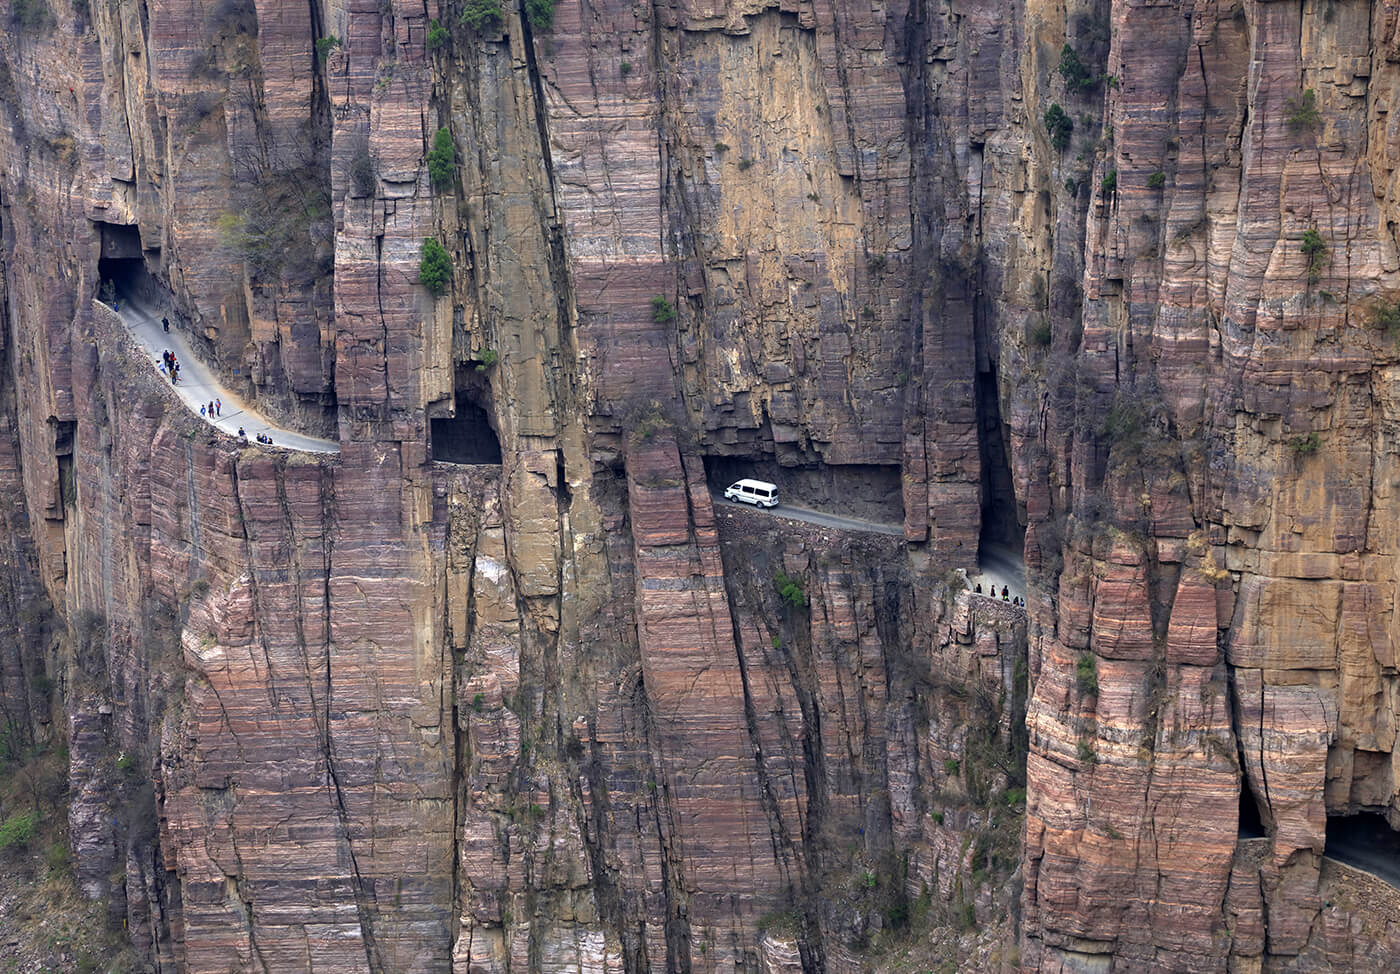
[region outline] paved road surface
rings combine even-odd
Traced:
[[[1327,831],[1325,853],[1327,857],[1365,871],[1391,885],[1400,888],[1400,835],[1390,829],[1378,815],[1330,821]]]
[[[340,450],[338,443],[301,434],[278,427],[243,404],[240,398],[219,383],[210,369],[200,361],[182,334],[174,327],[168,334],[163,331],[159,316],[122,294],[118,313],[132,335],[150,356],[150,367],[164,383],[170,381],[159,372],[162,352],[167,349],[175,353],[180,364],[180,381],[174,388],[180,398],[195,416],[199,415],[200,406],[218,398],[222,400],[221,416],[213,420],[203,417],[210,424],[231,435],[236,435],[240,425],[245,429],[250,444],[256,445],[255,436],[260,433],[272,436],[273,446],[319,453],[336,453]]]
[[[882,534],[902,537],[904,533],[903,525],[888,524],[859,519],[842,517],[783,503],[774,508],[768,509],[758,508],[746,503],[732,501],[725,499],[721,493],[712,494],[714,505],[725,507],[736,507],[752,510],[759,510],[777,517],[785,518],[838,529]]]

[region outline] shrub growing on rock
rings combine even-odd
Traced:
[[[1314,228],[1310,228],[1304,231],[1301,242],[1301,250],[1308,259],[1308,283],[1317,283],[1320,279],[1326,260],[1328,249],[1318,230]]]
[[[547,30],[552,27],[552,21],[554,5],[554,0],[526,0],[525,4],[527,17],[532,28],[541,31]]]
[[[676,317],[676,309],[664,296],[656,295],[651,302],[653,322],[660,324],[664,324],[674,321]]]
[[[435,19],[430,22],[425,44],[428,50],[435,50],[445,45],[450,38],[450,32]]]
[[[433,296],[440,296],[445,293],[452,277],[451,259],[446,250],[436,239],[427,238],[423,241],[419,272],[419,281]]]
[[[1164,187],[1166,180],[1165,173],[1159,170],[1151,174],[1148,179],[1148,187],[1154,189],[1160,189]]]
[[[1096,87],[1100,79],[1088,69],[1072,45],[1065,43],[1057,69],[1064,80],[1067,88],[1071,91],[1088,91]]]
[[[0,824],[0,851],[25,848],[38,831],[40,814],[36,811],[12,814]]]
[[[1112,194],[1116,190],[1117,178],[1117,174],[1116,170],[1109,170],[1102,179],[1101,184],[1101,189],[1104,195]]]
[[[1373,304],[1370,310],[1370,325],[1383,329],[1390,337],[1400,331],[1400,301],[1389,301],[1381,300]]]
[[[1320,447],[1320,439],[1318,433],[1314,431],[1292,438],[1289,442],[1290,450],[1297,456],[1306,456],[1317,452]]]
[[[452,184],[455,174],[455,148],[452,136],[447,127],[438,128],[434,137],[433,145],[427,155],[427,162],[431,183],[439,190],[449,188]]]
[[[1299,96],[1287,98],[1286,105],[1285,123],[1291,132],[1298,133],[1318,126],[1322,118],[1316,104],[1316,91],[1310,88],[1305,90]]]
[[[1063,109],[1058,103],[1052,103],[1046,110],[1043,117],[1044,123],[1049,134],[1052,146],[1058,151],[1062,151],[1069,146],[1074,126],[1072,118]]]
[[[774,583],[783,601],[793,608],[801,608],[807,606],[807,598],[799,580],[793,578],[780,570],[774,575]]]
[[[1086,652],[1079,657],[1076,668],[1076,676],[1079,689],[1086,694],[1097,694],[1098,686],[1096,660],[1093,654]]]
[[[474,31],[481,31],[486,28],[498,24],[502,21],[502,10],[499,0],[466,0],[460,20]]]
[[[329,35],[317,39],[315,44],[317,61],[323,63],[327,60],[331,51],[341,46],[342,42],[338,36],[334,35]]]

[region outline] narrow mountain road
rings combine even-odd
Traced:
[[[193,414],[199,415],[201,407],[216,399],[222,400],[221,412],[218,418],[200,417],[224,433],[236,436],[240,426],[245,430],[250,445],[256,445],[257,434],[271,436],[273,448],[284,448],[317,453],[338,453],[341,447],[335,442],[298,433],[277,426],[245,405],[238,396],[220,384],[211,369],[200,361],[183,335],[176,329],[164,333],[159,315],[132,301],[128,295],[121,295],[118,314],[134,338],[149,355],[150,367],[164,383],[170,380],[159,372],[163,351],[171,350],[180,363],[180,382],[172,387]]]
[[[902,537],[904,533],[903,524],[889,524],[839,516],[782,503],[778,507],[765,509],[748,504],[725,499],[721,493],[712,493],[712,501],[718,507],[729,507],[760,511],[781,518],[785,518],[837,529],[882,534]]]

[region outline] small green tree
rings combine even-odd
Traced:
[[[1385,331],[1388,336],[1392,336],[1400,332],[1400,301],[1377,300],[1371,307],[1369,311],[1370,324]]]
[[[0,824],[0,851],[25,848],[37,832],[40,818],[37,811],[12,814]]]
[[[1062,151],[1069,146],[1074,126],[1072,118],[1063,109],[1058,103],[1052,103],[1045,111],[1043,118],[1050,137],[1051,144],[1058,151]]]
[[[502,10],[499,0],[466,0],[460,20],[474,31],[478,32],[502,22]]]
[[[801,608],[807,606],[807,599],[799,580],[793,578],[780,570],[774,575],[774,583],[783,601],[793,608]]]
[[[1098,683],[1095,656],[1090,652],[1085,652],[1079,657],[1076,668],[1077,683],[1080,690],[1087,694],[1098,694]]]
[[[316,40],[315,44],[316,52],[316,56],[318,63],[324,63],[332,50],[341,46],[342,42],[338,36],[334,35],[327,35]]]
[[[438,20],[434,19],[430,23],[425,45],[428,50],[436,50],[446,44],[450,38],[450,33],[448,29],[442,26]]]
[[[427,164],[432,185],[439,190],[450,188],[455,176],[455,145],[449,128],[443,127],[438,129],[434,137],[433,145],[427,155]]]
[[[549,30],[552,26],[554,0],[525,0],[526,14],[532,28],[541,31]]]
[[[1116,169],[1107,172],[1101,181],[1101,189],[1104,195],[1110,195],[1116,191],[1117,179],[1117,174]]]
[[[1148,178],[1148,187],[1154,189],[1160,189],[1164,187],[1166,180],[1165,173],[1161,171],[1155,171]]]
[[[1295,456],[1306,456],[1317,452],[1320,447],[1320,436],[1315,430],[1306,434],[1292,438],[1289,442],[1289,447]]]
[[[1071,45],[1066,43],[1062,49],[1061,56],[1057,69],[1064,80],[1068,89],[1072,91],[1087,91],[1097,86],[1100,79],[1091,72]]]
[[[435,238],[425,238],[422,246],[419,273],[419,281],[434,297],[444,294],[452,278],[452,269],[450,257],[447,251]]]
[[[1315,284],[1320,280],[1326,261],[1328,249],[1322,237],[1316,228],[1309,228],[1303,232],[1301,243],[1301,250],[1308,259],[1308,280],[1310,284]]]
[[[1303,91],[1299,96],[1286,99],[1285,123],[1291,132],[1297,133],[1317,127],[1321,121],[1321,116],[1316,104],[1316,91],[1310,88]]]
[[[665,324],[674,321],[676,317],[676,310],[664,296],[658,295],[653,298],[651,303],[653,321],[659,324]]]

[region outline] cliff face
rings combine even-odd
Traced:
[[[28,0],[0,48],[7,327],[0,474],[10,486],[0,603],[0,703],[13,735],[69,745],[69,816],[78,878],[162,971],[845,970],[890,963],[903,936],[982,970],[1373,968],[1393,963],[1376,897],[1322,858],[1328,815],[1400,811],[1394,796],[1388,413],[1397,149],[1389,123],[1397,11],[1382,4],[1074,5],[557,4],[549,27],[511,7],[471,28],[455,6],[45,3]],[[282,422],[339,439],[330,458],[244,448],[183,411],[97,296],[105,278],[165,309],[232,387]],[[708,481],[739,468],[895,497],[904,539],[847,533],[714,506]],[[959,590],[948,571],[975,567],[981,540],[1021,541],[1030,576],[1027,614]],[[417,281],[423,240],[445,245],[453,275],[438,298]],[[500,463],[443,463],[459,439],[499,441]],[[426,157],[442,129],[453,147],[450,178],[433,178]],[[1053,145],[1043,119],[1052,101],[1069,113],[1069,146]],[[1242,793],[1269,837],[1241,839]]]
[[[1012,407],[1014,451],[1032,520],[1026,552],[1038,556],[1043,588],[1030,600],[1033,685],[1026,854],[1027,964],[1045,969],[1075,967],[1103,954],[1120,964],[1191,969],[1393,965],[1393,942],[1371,930],[1367,907],[1341,901],[1320,869],[1328,817],[1377,812],[1399,825],[1393,780],[1392,546],[1388,539],[1388,383],[1395,343],[1382,324],[1394,290],[1393,143],[1387,95],[1394,83],[1393,8],[1264,4],[1241,8],[1113,6],[1104,136],[1081,175],[1067,150],[1051,171],[1078,181],[1076,190],[1051,186],[1058,223],[1084,220],[1083,316],[1077,323],[1055,320],[1048,350],[1026,349],[1022,376],[1043,375],[1044,412]],[[1262,855],[1235,828],[1241,803],[1257,811],[1269,835]]]

